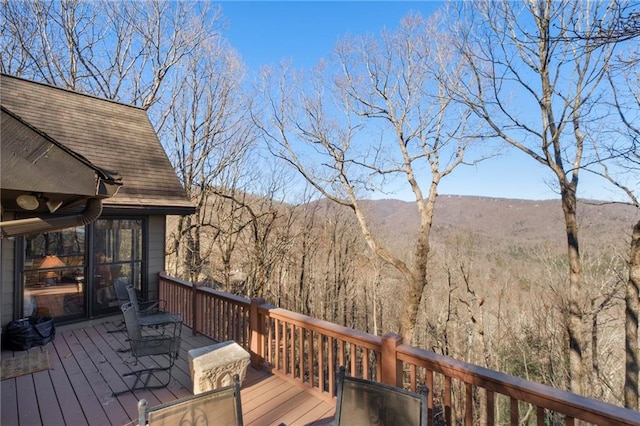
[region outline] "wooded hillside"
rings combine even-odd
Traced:
[[[565,385],[562,372],[564,364],[563,341],[566,337],[560,324],[566,300],[566,255],[562,238],[563,222],[557,200],[535,201],[445,195],[439,197],[434,219],[431,267],[428,274],[434,288],[423,295],[416,335],[417,345],[485,366],[560,387]],[[397,330],[405,283],[395,270],[377,259],[365,243],[349,211],[324,201],[295,206],[248,196],[245,201],[254,214],[237,213],[237,223],[256,224],[247,226],[218,223],[219,228],[236,229],[233,235],[218,234],[218,241],[202,241],[204,247],[211,243],[211,254],[203,271],[210,285],[249,297],[260,296],[279,306],[379,335]],[[624,363],[623,331],[624,287],[631,228],[638,219],[638,211],[630,205],[581,202],[578,211],[583,232],[585,273],[592,302],[589,322],[595,337],[588,356],[598,367],[594,383],[601,383],[598,398],[618,402],[620,397],[610,389],[620,388],[621,375],[615,373]],[[410,258],[418,222],[415,204],[396,200],[377,200],[364,203],[375,237],[386,241],[397,256]],[[225,253],[218,242],[231,236],[236,242],[231,251]],[[229,199],[219,198],[217,209],[230,204]],[[254,225],[260,237],[257,245],[251,234]]]

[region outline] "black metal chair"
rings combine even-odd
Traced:
[[[126,284],[124,290],[126,294],[125,298],[125,302],[132,302],[139,316],[141,316],[165,312],[165,300],[150,300],[146,301],[141,299],[138,295],[137,291],[132,285]],[[119,301],[121,296],[118,296]]]
[[[118,301],[118,306],[120,307],[124,304],[129,302],[129,294],[127,288],[129,284],[127,280],[120,278],[115,280],[114,281],[114,288],[116,297]],[[123,320],[121,324],[114,330],[107,331],[109,333],[122,332],[127,331]]]
[[[333,425],[403,425],[407,426],[414,425],[426,426],[428,414],[427,409],[427,398],[428,390],[425,386],[421,386],[419,394],[396,387],[363,379],[345,376],[345,366],[342,366],[337,374],[337,400],[334,421]]]
[[[130,301],[121,306],[125,322],[131,353],[137,365],[139,357],[153,357],[156,364],[154,367],[145,368],[124,374],[123,377],[135,376],[135,382],[126,390],[113,393],[117,395],[136,390],[160,388],[167,386],[171,379],[171,370],[179,354],[181,342],[182,321],[173,321],[158,325],[162,330],[145,329],[148,331],[143,332],[143,328],[139,322],[133,305]]]
[[[182,314],[177,314],[166,312],[162,309],[163,301],[159,301],[141,302],[138,298],[137,292],[133,286],[130,285],[126,287],[130,303],[131,303],[138,318],[138,323],[143,327],[157,327],[163,324],[177,322],[182,322],[183,318]]]
[[[129,303],[129,294],[127,288],[129,285],[128,280],[121,278],[114,280],[114,288],[116,297],[118,301],[118,305],[121,306],[125,303]]]
[[[198,425],[243,426],[239,376],[235,374],[231,385],[149,408],[145,399],[141,399],[138,404],[139,425],[161,426],[188,425]]]

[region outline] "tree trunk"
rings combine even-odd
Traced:
[[[413,272],[410,277],[407,277],[408,287],[406,295],[404,299],[403,308],[400,326],[400,334],[403,338],[403,341],[409,344],[414,344],[414,337],[416,321],[423,292],[427,284],[426,275],[426,268],[428,263],[429,245],[428,239],[429,235],[430,222],[426,223],[422,222],[418,237],[418,241],[416,245]]]
[[[629,279],[626,287],[625,302],[625,344],[626,358],[625,369],[624,402],[625,407],[636,410],[639,410],[639,393],[638,382],[639,378],[638,351],[638,319],[640,308],[639,296],[640,278],[640,221],[634,226],[632,235],[629,268]]]
[[[578,225],[576,215],[576,201],[575,188],[571,185],[566,185],[561,194],[566,230],[568,248],[569,270],[569,293],[567,311],[567,322],[566,327],[568,336],[569,352],[569,382],[571,393],[582,394],[584,377],[583,358],[584,343],[583,338],[583,325],[582,321],[584,306],[582,302],[583,296],[582,273],[578,237]]]

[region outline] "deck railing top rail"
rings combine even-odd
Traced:
[[[541,407],[590,422],[596,424],[638,424],[640,420],[640,413],[590,398],[575,394],[543,384],[538,383],[439,354],[421,349],[410,345],[403,344],[397,347],[397,357],[400,361],[418,366],[484,389]]]
[[[382,343],[382,338],[374,335],[350,328],[326,321],[272,306],[273,305],[263,304],[259,308],[260,313],[270,318],[278,320],[319,333],[323,335],[351,343],[357,344],[368,349],[380,350]]]
[[[200,286],[196,284],[198,291],[201,291],[229,301],[233,301],[235,303],[240,305],[244,305],[248,308],[251,304],[251,300],[247,298],[213,289],[208,287]],[[193,284],[191,282],[177,278],[169,276],[166,272],[161,272],[159,275],[160,278],[179,285],[186,287],[193,288]]]

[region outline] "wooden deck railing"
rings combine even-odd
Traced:
[[[577,420],[597,425],[640,425],[640,413],[610,404],[512,376],[404,344],[400,336],[393,334],[379,337],[272,306],[259,299],[252,300],[205,288],[160,273],[160,298],[166,300],[169,311],[183,313],[186,322],[194,331],[219,341],[235,340],[251,353],[251,362],[254,367],[267,369],[309,388],[328,400],[333,400],[335,388],[335,373],[340,365],[345,365],[351,375],[415,390],[419,384],[425,383],[429,389],[428,403],[430,424],[491,424],[558,424],[573,425]]]

